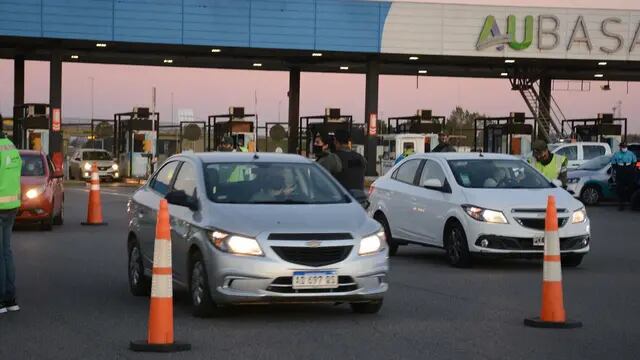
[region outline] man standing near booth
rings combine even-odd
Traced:
[[[630,198],[633,191],[633,185],[635,181],[636,173],[636,167],[637,159],[634,153],[628,150],[627,142],[623,141],[619,146],[619,150],[611,157],[611,163],[615,172],[615,177],[616,189],[619,201],[619,211],[625,211],[625,204]]]
[[[17,211],[21,204],[20,199],[21,192],[20,181],[22,161],[18,151],[10,140],[5,135],[0,126],[0,314],[10,311],[17,311],[20,309],[15,298],[16,293],[15,284],[15,269],[11,247],[11,234]]]

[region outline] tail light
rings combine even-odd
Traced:
[[[371,196],[375,189],[375,187],[373,184],[369,187],[368,194],[370,196]]]

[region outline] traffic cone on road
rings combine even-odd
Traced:
[[[558,232],[558,220],[555,200],[555,196],[549,196],[546,213],[545,226],[544,258],[543,267],[542,307],[540,317],[528,318],[524,320],[524,324],[528,326],[542,328],[573,328],[582,327],[582,322],[567,320],[563,300],[562,275],[560,244]]]
[[[171,253],[171,243],[168,204],[166,200],[161,199],[157,218],[156,231],[153,259],[152,282],[150,308],[147,340],[130,342],[130,350],[144,352],[174,352],[190,350],[192,345],[174,341],[172,272]]]
[[[91,175],[89,197],[87,213],[87,221],[82,223],[82,225],[90,225],[94,226],[103,225],[107,225],[107,223],[103,222],[102,211],[100,196],[100,184],[99,175],[96,162],[94,162],[92,166],[92,171]]]

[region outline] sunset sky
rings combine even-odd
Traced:
[[[144,67],[64,63],[63,68],[63,117],[88,119],[91,115],[91,78],[94,78],[94,118],[112,118],[114,113],[129,111],[135,106],[150,106],[152,87],[157,87],[158,109],[164,122],[171,122],[171,93],[174,109],[193,109],[196,118],[204,119],[211,114],[226,113],[229,106],[243,106],[250,112],[257,111],[262,121],[286,120],[287,106],[288,74],[284,72],[190,69],[163,67]],[[417,88],[415,76],[381,76],[379,118],[414,114],[418,108],[432,109],[435,115],[447,115],[458,105],[470,110],[494,116],[503,116],[512,111],[525,111],[526,107],[518,93],[511,91],[507,79],[471,79],[422,77]],[[364,75],[303,73],[301,87],[301,115],[318,115],[323,113],[325,107],[340,107],[344,114],[352,114],[357,122],[361,122],[364,114]],[[589,92],[555,91],[554,96],[568,118],[594,117],[598,112],[612,112],[612,107],[621,100],[622,115],[629,118],[631,132],[640,132],[640,104],[637,100],[640,93],[640,83],[631,83],[627,92],[627,83],[611,83],[612,90],[604,92],[599,87],[607,82],[591,81]],[[610,0],[606,2],[591,0],[560,1],[546,0],[529,1],[523,0],[463,0],[451,1],[442,0],[423,2],[599,8],[630,9],[640,9],[640,0]],[[26,102],[48,102],[48,62],[27,62]],[[13,61],[0,59],[0,112],[10,115],[13,101]],[[566,87],[566,83],[556,83],[557,88]],[[253,94],[257,94],[257,110]]]

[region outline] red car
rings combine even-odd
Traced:
[[[24,150],[19,151],[22,161],[21,184],[21,206],[17,214],[16,223],[40,223],[43,230],[51,230],[53,225],[62,225],[63,221],[64,211],[63,172],[60,170],[56,170],[52,162],[48,156],[40,151]]]

